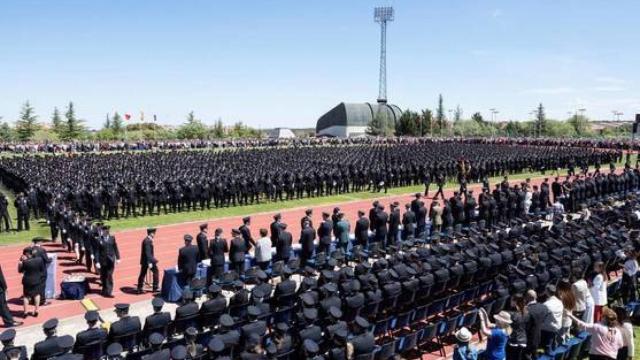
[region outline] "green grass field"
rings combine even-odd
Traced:
[[[424,191],[424,185],[393,188],[389,189],[387,194],[381,193],[362,192],[286,201],[282,202],[263,202],[258,205],[238,206],[234,207],[157,215],[108,221],[114,231],[120,230],[181,223],[185,222],[216,219],[226,217],[239,216],[264,212],[270,212],[302,207],[309,207],[342,203],[351,201],[381,198],[388,196],[411,194]],[[0,233],[0,245],[12,244],[30,241],[33,237],[42,236],[46,238],[50,238],[50,231],[48,225],[43,221],[37,222],[31,219],[31,231]],[[15,209],[13,205],[14,194],[0,185],[0,189],[9,199],[9,212],[15,229],[17,223]],[[539,172],[509,175],[510,180],[522,180],[528,177],[535,178],[543,175]],[[494,177],[490,179],[491,184],[501,181],[503,177]],[[447,189],[457,188],[457,184],[451,182],[446,185]],[[436,188],[433,183],[431,189],[432,193]],[[547,172],[548,177],[552,175]]]

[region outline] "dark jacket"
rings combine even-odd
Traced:
[[[245,255],[247,251],[246,244],[242,237],[236,236],[231,240],[231,244],[229,254],[229,258],[230,262],[234,263],[243,262],[245,261]]]
[[[193,245],[188,245],[183,247],[179,250],[178,263],[178,267],[181,273],[188,276],[196,275],[198,260],[198,247]]]

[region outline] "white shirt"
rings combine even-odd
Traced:
[[[255,258],[257,262],[263,262],[270,261],[272,257],[272,250],[271,239],[268,237],[264,237],[257,240],[255,248]]]
[[[633,327],[631,323],[627,321],[623,323],[620,327],[623,339],[624,346],[628,348],[627,355],[628,358],[633,358],[635,349]]]
[[[632,258],[629,258],[625,261],[623,269],[624,273],[631,277],[634,277],[638,271],[638,263],[636,259]]]
[[[594,300],[594,305],[599,306],[603,306],[607,304],[607,284],[602,275],[599,274],[594,277],[592,285],[590,289],[591,294]]]
[[[586,303],[592,303],[593,301],[592,297],[587,284],[586,280],[582,279],[572,284],[572,292],[574,293],[576,300],[576,308],[575,310],[580,312],[586,310]]]
[[[564,308],[562,302],[555,296],[551,296],[544,304],[547,311],[545,315],[541,329],[548,331],[556,332],[560,330],[562,326],[562,321]]]
[[[558,201],[553,204],[553,210],[554,214],[559,215],[564,214],[565,210],[563,204]]]

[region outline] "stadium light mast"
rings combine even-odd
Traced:
[[[380,24],[381,28],[380,53],[379,87],[378,103],[387,103],[386,90],[386,32],[387,22],[390,22],[394,20],[394,14],[393,7],[376,7],[374,10],[374,21]]]

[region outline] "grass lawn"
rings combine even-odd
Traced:
[[[185,222],[205,220],[211,220],[224,217],[239,216],[256,213],[277,211],[301,207],[309,207],[342,203],[351,201],[383,198],[385,193],[358,192],[317,198],[308,198],[279,202],[264,202],[258,205],[253,205],[175,213],[116,220],[108,221],[114,231],[120,230],[181,223]],[[50,238],[50,229],[44,221],[38,222],[31,220],[31,231],[0,233],[0,245],[12,244],[30,241],[33,237],[42,236],[46,238]],[[424,185],[393,188],[389,189],[386,196],[411,194],[424,191]],[[7,195],[9,202],[9,212],[15,229],[17,223],[15,209],[13,205],[14,194],[0,185],[0,190]],[[541,172],[528,172],[528,173],[509,175],[509,180],[523,180],[529,177],[534,178],[543,176]],[[502,181],[502,176],[489,178],[492,184]],[[459,187],[456,183],[450,181],[445,188],[450,189]],[[434,193],[437,188],[433,183],[429,191]],[[554,175],[548,171],[545,175],[552,179]],[[601,170],[608,171],[608,165],[603,165]],[[632,156],[631,163],[635,165],[635,156]],[[623,166],[621,161],[617,166]],[[560,174],[566,174],[565,170]]]

